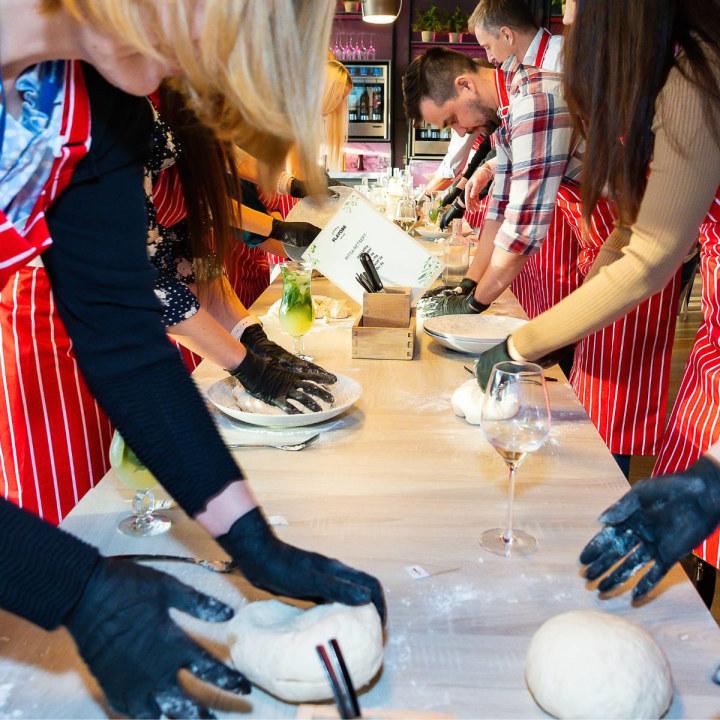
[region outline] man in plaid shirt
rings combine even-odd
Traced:
[[[402,80],[406,113],[414,121],[424,120],[440,127],[450,127],[461,135],[480,131],[485,134],[495,132],[497,167],[487,213],[472,266],[459,289],[448,290],[424,299],[423,308],[426,315],[435,315],[482,312],[508,287],[523,268],[530,255],[538,251],[548,232],[560,184],[564,179],[577,182],[581,167],[581,142],[574,134],[570,115],[562,93],[562,80],[559,74],[521,65],[513,56],[507,60],[499,71],[478,65],[466,55],[436,47],[413,61]]]

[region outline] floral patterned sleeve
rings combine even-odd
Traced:
[[[187,221],[183,219],[169,227],[165,227],[159,221],[153,192],[162,173],[174,164],[179,149],[168,127],[155,112],[155,123],[151,154],[145,169],[145,188],[148,229],[147,239],[148,257],[158,273],[154,292],[162,304],[164,325],[168,328],[194,316],[200,308],[200,303],[188,286],[195,282]]]

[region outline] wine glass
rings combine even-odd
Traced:
[[[118,525],[118,529],[125,534],[135,537],[143,537],[157,535],[167,532],[171,526],[171,522],[168,517],[160,513],[155,513],[155,497],[152,489],[157,486],[157,481],[150,471],[143,465],[132,450],[125,442],[120,434],[116,431],[111,442],[110,453],[110,463],[118,479],[127,487],[135,491],[132,502],[133,514],[123,519]]]
[[[294,344],[293,352],[299,357],[309,361],[313,359],[309,356],[305,355],[303,337],[311,328],[314,318],[314,312],[311,291],[311,283],[312,267],[298,262],[289,262],[281,265],[281,272],[283,283],[283,293],[279,313],[281,327],[292,336]]]
[[[416,203],[412,196],[405,194],[397,203],[393,219],[395,223],[406,232],[410,232],[417,220],[417,212]]]
[[[533,363],[508,361],[496,364],[491,373],[484,399],[481,426],[487,439],[504,460],[509,469],[508,505],[505,528],[493,528],[482,533],[480,545],[490,552],[508,557],[512,555],[527,556],[537,549],[537,540],[525,531],[513,529],[513,508],[516,471],[528,454],[540,448],[545,442],[550,430],[551,417],[545,381],[541,367]]]

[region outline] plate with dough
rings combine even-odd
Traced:
[[[434,239],[444,237],[446,237],[450,232],[441,230],[438,226],[427,225],[416,227],[414,230],[419,236],[425,239]]]
[[[450,349],[469,354],[479,354],[492,347],[506,338],[510,334],[525,324],[526,320],[507,316],[481,314],[477,315],[448,315],[424,319],[424,331],[433,339],[442,345]]]
[[[302,411],[298,414],[287,414],[279,408],[268,404],[252,396],[232,377],[226,377],[212,384],[207,391],[207,397],[220,411],[232,418],[252,425],[268,427],[301,427],[326,421],[348,410],[361,397],[362,387],[355,379],[338,374],[338,382],[327,387],[336,400],[331,406],[313,395],[313,398],[323,409],[318,412]]]

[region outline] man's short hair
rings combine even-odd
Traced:
[[[501,27],[507,26],[515,30],[537,30],[539,26],[525,0],[480,0],[468,21],[468,30],[474,33],[477,27],[481,26],[488,31],[497,35]]]
[[[412,61],[402,79],[402,86],[405,112],[408,118],[418,124],[422,119],[420,104],[423,99],[428,98],[438,105],[442,105],[448,100],[456,96],[455,79],[462,74],[476,72],[478,67],[472,58],[461,53],[437,47],[429,50]]]

